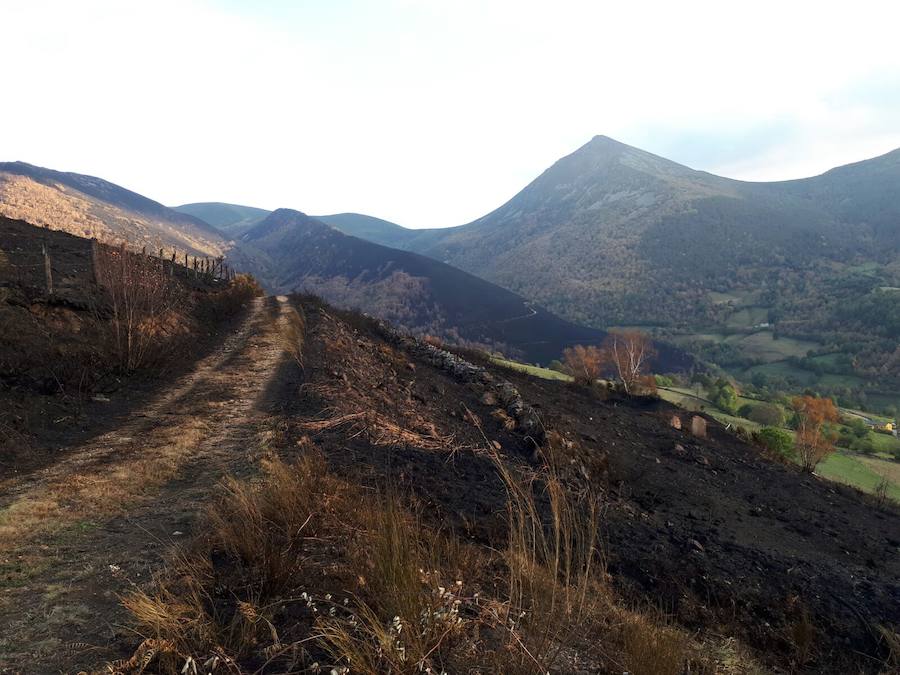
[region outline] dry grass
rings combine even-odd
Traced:
[[[453,437],[441,435],[434,431],[424,434],[402,427],[385,416],[373,411],[362,411],[335,416],[325,419],[300,423],[299,428],[316,434],[346,426],[350,427],[348,432],[351,437],[365,435],[368,441],[374,445],[387,446],[409,445],[426,450],[449,450],[453,445]]]
[[[886,673],[900,673],[900,632],[885,626],[878,626],[877,629],[887,650],[887,658],[885,664],[887,669]]]
[[[686,634],[678,629],[655,622],[642,615],[634,615],[627,620],[622,628],[623,648],[623,659],[631,675],[681,675],[689,658],[690,640]]]
[[[140,456],[110,466],[104,463],[110,453],[122,454],[122,446],[110,447],[92,457],[90,463],[70,473],[63,471],[34,490],[26,492],[12,502],[0,515],[0,549],[17,545],[23,536],[34,536],[56,528],[66,523],[118,512],[128,503],[139,499],[176,475],[186,459],[190,457],[207,430],[200,418],[186,418],[178,427],[162,431],[150,448],[143,443]]]
[[[293,306],[284,309],[284,320],[280,334],[280,341],[283,351],[290,356],[293,361],[301,368],[303,368],[303,352],[306,327],[306,322],[302,311]]]
[[[124,599],[145,642],[155,647],[149,662],[157,672],[175,673],[192,664],[206,664],[205,673],[253,672],[264,662],[276,672],[351,672],[365,675],[458,672],[521,673],[567,673],[577,669],[656,674],[695,672],[705,663],[692,639],[680,630],[623,608],[607,585],[598,536],[603,510],[596,496],[571,492],[551,470],[521,476],[496,456],[495,463],[506,484],[509,498],[509,536],[506,548],[498,550],[472,544],[427,526],[420,510],[391,492],[373,494],[331,476],[318,452],[307,443],[307,452],[292,466],[273,458],[263,463],[263,478],[253,483],[225,480],[220,498],[209,510],[205,535],[177,557],[152,592],[135,592]],[[123,661],[122,672],[143,672]],[[747,672],[736,667],[723,672]]]

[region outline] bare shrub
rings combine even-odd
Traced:
[[[640,377],[646,374],[646,370],[650,361],[656,353],[648,336],[637,330],[610,331],[604,345],[607,352],[625,392],[632,393],[640,384]]]
[[[573,377],[574,381],[578,384],[589,385],[599,378],[602,374],[605,359],[604,354],[597,346],[591,346],[576,345],[563,351],[563,367],[565,372]]]
[[[208,321],[214,322],[235,316],[245,309],[251,300],[264,294],[263,289],[252,275],[244,274],[238,274],[226,285],[224,289],[204,294],[199,309]]]
[[[173,328],[170,324],[171,314],[184,305],[185,298],[180,286],[173,282],[161,261],[151,257],[130,253],[122,246],[117,249],[102,247],[97,251],[95,272],[98,283],[105,292],[113,350],[118,366],[126,372],[131,372],[145,364]]]

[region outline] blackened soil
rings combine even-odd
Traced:
[[[878,509],[861,494],[762,457],[758,451],[708,419],[709,438],[701,439],[669,426],[671,415],[684,412],[656,399],[602,399],[594,392],[493,367],[494,375],[514,382],[526,401],[540,411],[546,427],[571,440],[569,463],[605,492],[608,508],[604,535],[610,574],[623,594],[636,604],[658,607],[687,628],[739,637],[775,670],[798,669],[796,630],[811,621],[816,644],[801,672],[880,672],[887,654],[876,627],[900,625],[900,515],[894,507]],[[454,382],[446,373],[390,348],[364,320],[348,323],[312,305],[307,307],[306,384],[290,410],[295,420],[321,419],[365,408],[402,420],[423,419],[441,434],[453,435],[455,451],[422,450],[414,444],[383,446],[340,428],[313,434],[335,470],[375,486],[389,482],[415,494],[440,523],[495,546],[502,546],[505,492],[489,458],[476,449],[496,440],[502,453],[527,468],[534,459],[514,432],[505,431],[475,385]],[[479,417],[481,430],[465,415],[468,409]]]

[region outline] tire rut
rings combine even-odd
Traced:
[[[105,504],[88,490],[71,497],[59,498],[48,522],[39,520],[32,528],[26,518],[17,531],[2,533],[0,553],[0,673],[76,672],[80,666],[123,656],[106,645],[123,643],[125,613],[118,600],[122,593],[148,582],[163,560],[164,553],[195,528],[196,517],[224,475],[250,473],[255,463],[259,437],[266,427],[265,396],[285,359],[280,342],[281,327],[285,321],[284,298],[259,298],[242,325],[176,387],[128,418],[123,425],[72,452],[60,463],[2,489],[3,514],[16,516],[24,505],[39,504],[68,483],[79,487],[84,476],[92,476],[102,483],[109,474],[132,478],[129,472],[148,472],[149,485],[136,484],[119,503]],[[190,429],[188,444],[178,444],[184,428]]]

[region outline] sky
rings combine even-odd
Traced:
[[[96,175],[170,205],[198,201],[225,201],[267,208],[288,207],[319,215],[354,210],[414,228],[466,224],[499,206],[557,160],[601,133],[695,168],[749,181],[804,177],[900,147],[900,51],[897,47],[900,2],[717,1],[709,2],[470,0],[217,0],[1,0],[0,13],[5,59],[0,74],[0,161],[20,160],[50,168]]]

